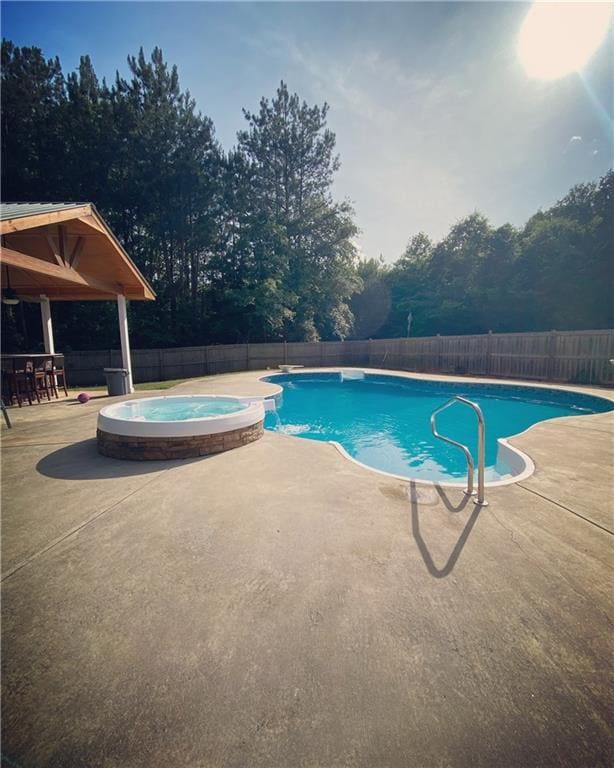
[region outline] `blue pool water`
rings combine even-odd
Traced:
[[[281,385],[283,392],[277,399],[277,411],[267,413],[264,425],[267,429],[314,440],[338,442],[355,459],[374,468],[406,477],[435,481],[462,481],[467,475],[466,461],[460,450],[433,437],[430,427],[430,416],[433,410],[455,395],[462,395],[478,403],[483,412],[486,425],[486,479],[491,482],[509,474],[510,468],[502,462],[497,463],[497,439],[514,435],[543,420],[564,416],[598,413],[612,410],[614,406],[604,399],[560,390],[502,385],[437,382],[366,373],[364,379],[343,379],[339,372],[272,375],[265,380]],[[456,404],[436,418],[439,432],[469,446],[476,461],[477,447],[476,416],[467,406]]]

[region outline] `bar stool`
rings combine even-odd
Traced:
[[[12,405],[14,395],[11,378],[12,370],[11,361],[7,360],[2,360],[1,365],[1,376],[0,395],[3,402],[7,402]]]
[[[23,363],[23,367],[19,367],[20,363],[17,359],[13,358],[10,367],[5,371],[8,385],[10,401],[16,400],[19,407],[22,408],[22,398],[26,397],[30,405],[32,405],[32,394],[28,379],[27,362]]]
[[[56,357],[53,358],[53,374],[55,378],[56,388],[57,393],[57,382],[58,378],[62,378],[62,385],[65,395],[68,396],[66,375],[64,367],[64,359],[63,355],[59,355],[57,359],[61,366],[59,368],[56,364]]]
[[[33,370],[31,380],[32,380],[33,388],[39,402],[40,402],[39,394],[44,393],[47,397],[48,402],[51,399],[50,394],[47,367],[47,359],[45,359],[37,364],[35,364],[33,360]],[[52,357],[49,360],[52,368],[53,362]]]
[[[32,404],[31,396],[34,395],[38,403],[40,404],[40,397],[36,379],[36,370],[34,360],[30,359],[25,361],[24,371],[25,375],[25,380],[30,404]]]
[[[44,359],[42,368],[44,372],[45,380],[45,385],[48,395],[49,400],[50,398],[50,393],[54,394],[56,399],[58,399],[57,380],[53,373],[54,369],[54,360],[52,356]]]

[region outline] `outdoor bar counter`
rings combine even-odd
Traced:
[[[17,353],[19,354],[0,354],[0,361],[2,373],[2,400],[4,404],[9,405],[15,402],[20,408],[25,399],[30,405],[35,401],[40,404],[42,396],[50,401],[52,395],[59,398],[58,386],[61,386],[66,396],[68,395],[63,353]]]

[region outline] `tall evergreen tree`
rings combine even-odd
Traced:
[[[339,158],[334,154],[335,136],[326,126],[328,105],[310,107],[295,94],[291,95],[282,81],[274,100],[262,99],[258,113],[244,112],[249,128],[239,133],[239,148],[250,170],[252,195],[251,208],[254,218],[252,242],[266,259],[267,247],[274,242],[277,255],[283,261],[283,315],[287,319],[282,330],[288,338],[312,340],[324,337],[343,338],[350,332],[352,321],[348,300],[357,284],[354,272],[355,250],[352,241],[357,232],[349,202],[334,202],[331,191],[334,175],[339,167]],[[275,263],[273,269],[278,271],[280,265]],[[268,227],[259,229],[264,221]]]

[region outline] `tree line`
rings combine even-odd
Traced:
[[[456,223],[445,237],[435,244],[424,232],[413,236],[401,257],[391,267],[374,258],[361,263],[356,270],[362,281],[362,291],[351,300],[356,338],[406,336],[409,322],[411,335],[419,336],[501,332],[614,328],[613,278],[614,274],[614,172],[610,171],[598,181],[574,186],[564,198],[547,210],[536,212],[521,229],[508,224],[495,228],[480,213],[474,213]]]
[[[262,98],[256,111],[244,110],[245,126],[228,152],[216,140],[212,120],[199,112],[189,92],[181,89],[177,68],[167,64],[160,49],[128,57],[128,78],[117,73],[112,84],[98,78],[88,55],[81,58],[78,70],[64,75],[59,59],[46,59],[40,49],[2,41],[2,199],[8,201],[89,201],[94,202],[158,295],[157,301],[130,303],[132,346],[147,348],[223,343],[406,336],[411,312],[411,335],[556,328],[612,327],[611,279],[613,174],[574,189],[552,209],[538,213],[520,230],[508,225],[495,229],[478,213],[458,222],[438,244],[422,233],[412,237],[404,254],[392,265],[358,258],[354,243],[358,230],[350,202],[335,200],[331,189],[339,164],[334,135],[327,127],[328,105],[307,105],[282,82],[273,98]],[[116,309],[112,302],[53,302],[53,314],[58,349],[110,348],[117,345]],[[34,348],[40,336],[38,309],[23,302],[15,307],[2,306],[4,349]]]

